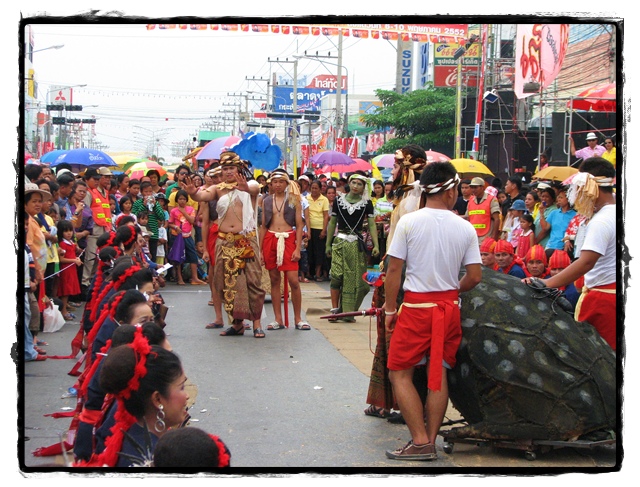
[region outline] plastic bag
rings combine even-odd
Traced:
[[[63,327],[65,320],[62,314],[59,310],[58,305],[51,303],[51,306],[48,306],[44,309],[43,314],[44,323],[43,328],[43,332],[52,333],[57,331]]]

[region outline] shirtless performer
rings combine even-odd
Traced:
[[[247,181],[249,173],[247,161],[243,161],[236,153],[229,151],[221,154],[220,159],[222,182],[199,192],[189,177],[181,185],[195,201],[204,202],[217,200],[218,224],[219,228],[215,251],[215,260],[213,280],[216,290],[220,295],[224,308],[228,315],[231,326],[221,332],[221,336],[236,336],[244,334],[243,320],[252,320],[254,337],[261,338],[266,337],[260,322],[266,292],[261,287],[262,268],[260,263],[258,242],[256,234],[256,224],[257,200],[260,190],[259,184],[255,180]]]
[[[289,180],[288,174],[283,170],[276,169],[271,175],[268,181],[271,185],[271,193],[261,201],[262,211],[262,223],[259,234],[262,261],[269,272],[271,284],[271,295],[275,321],[267,326],[267,331],[284,329],[281,306],[281,272],[285,272],[291,291],[291,296],[294,312],[295,328],[299,330],[310,330],[309,324],[301,319],[301,292],[298,277],[298,262],[300,258],[303,227],[301,199],[297,182]]]

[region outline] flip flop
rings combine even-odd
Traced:
[[[209,300],[208,303],[209,306],[214,306],[214,302],[211,300]]]
[[[280,330],[285,328],[284,326],[275,321],[273,322],[272,322],[267,326],[267,330],[270,331],[276,330]]]
[[[263,338],[265,337],[265,333],[263,329],[259,328],[255,329],[254,328],[253,333],[255,338]]]
[[[224,324],[222,323],[217,323],[213,322],[208,324],[204,327],[207,329],[214,329],[223,328]]]
[[[300,330],[310,330],[311,328],[309,324],[305,321],[301,321],[295,325],[295,329]]]

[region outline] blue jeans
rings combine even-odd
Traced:
[[[35,349],[34,346],[33,336],[29,328],[29,324],[31,319],[31,312],[28,293],[25,290],[24,318],[24,357],[25,361],[30,361],[35,360],[38,354]]]

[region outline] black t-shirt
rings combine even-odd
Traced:
[[[464,200],[463,196],[459,196],[454,206],[453,210],[457,212],[458,215],[464,215],[466,212],[468,204],[468,200]]]

